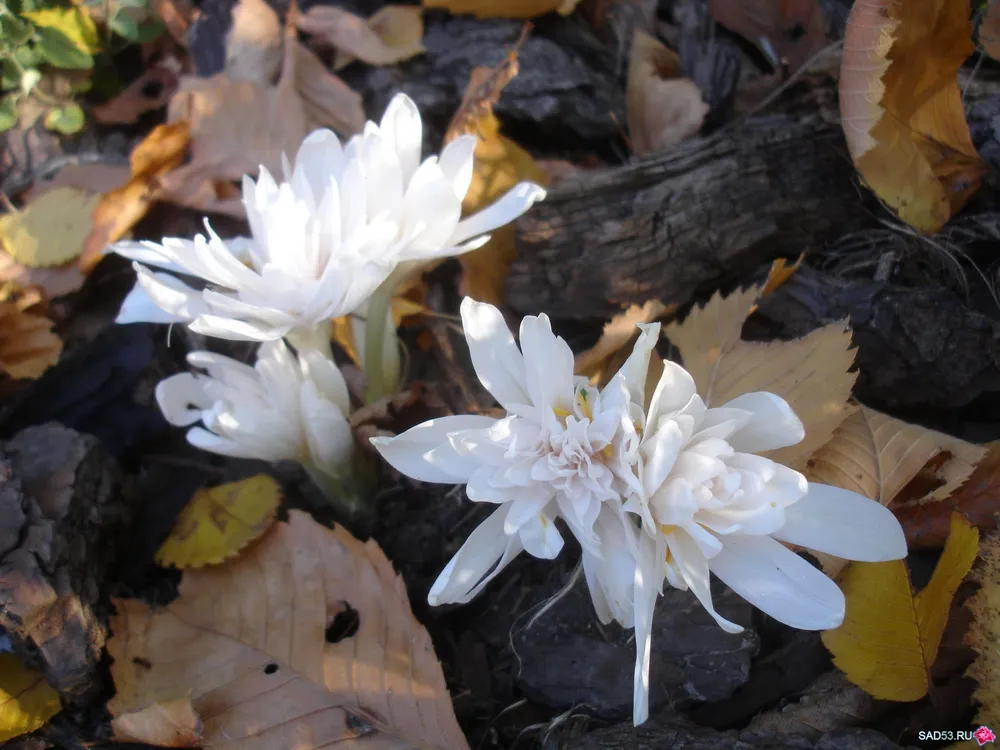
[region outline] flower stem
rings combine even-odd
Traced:
[[[350,519],[356,519],[369,515],[372,509],[369,499],[364,491],[364,483],[351,481],[350,477],[335,476],[324,471],[309,462],[302,464],[313,482],[330,502]]]
[[[369,297],[365,319],[364,370],[367,381],[365,400],[366,404],[370,404],[385,396],[395,392],[399,385],[396,381],[398,372],[386,372],[384,357],[387,338],[391,336],[393,346],[399,346],[395,329],[391,321],[391,308],[393,296],[398,284],[409,274],[410,269],[401,264]]]

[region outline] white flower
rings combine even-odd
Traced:
[[[603,505],[610,502],[619,505],[629,464],[622,458],[637,449],[638,438],[631,420],[627,367],[602,391],[573,376],[574,356],[564,340],[553,335],[547,316],[526,316],[521,323],[519,350],[498,309],[466,298],[460,309],[476,375],[508,413],[502,420],[483,416],[454,416],[428,421],[396,437],[372,439],[382,456],[399,471],[423,482],[466,483],[469,499],[499,506],[470,536],[441,574],[430,591],[429,603],[468,602],[523,549],[535,557],[551,559],[559,553],[564,541],[554,522],[560,516],[593,559],[601,559],[599,532],[609,521],[601,516]],[[605,600],[616,594],[598,593]]]
[[[330,480],[346,471],[353,448],[353,438],[347,418],[350,408],[347,386],[337,366],[316,351],[305,351],[296,359],[283,342],[279,340],[262,344],[254,367],[215,353],[200,351],[188,353],[188,362],[208,374],[182,373],[166,378],[156,386],[156,399],[167,421],[176,426],[186,426],[201,422],[205,427],[193,427],[187,434],[188,441],[199,448],[224,455],[270,461],[293,460],[300,462],[326,488]]]
[[[293,168],[285,162],[283,183],[278,184],[263,167],[257,181],[244,177],[243,197],[253,238],[222,241],[209,227],[207,235],[190,240],[167,238],[161,243],[120,243],[110,249],[137,262],[138,283],[120,311],[117,322],[189,322],[198,333],[230,339],[272,341],[299,329],[311,329],[330,319],[353,312],[401,263],[444,257],[475,249],[488,239],[480,236],[515,219],[545,195],[542,187],[521,182],[489,208],[460,220],[462,201],[472,181],[476,137],[464,135],[447,145],[440,155],[421,160],[422,127],[419,113],[411,100],[401,93],[391,101],[379,125],[371,122],[344,147],[330,130],[315,131],[302,143]],[[209,285],[199,292],[170,274],[150,270],[144,264],[201,278]]]
[[[743,630],[715,612],[709,587],[710,571],[748,602],[789,626],[809,630],[836,628],[844,618],[845,598],[836,583],[781,542],[785,542],[850,560],[877,561],[900,559],[907,553],[903,531],[892,513],[877,502],[847,490],[807,481],[800,473],[755,454],[799,443],[804,437],[804,427],[784,399],[769,393],[747,393],[717,408],[708,409],[697,394],[694,381],[682,367],[668,361],[650,402],[635,470],[642,489],[624,505],[641,518],[634,592],[637,654],[633,721],[640,725],[648,716],[650,634],[655,603],[664,583],[691,592],[728,633]]]

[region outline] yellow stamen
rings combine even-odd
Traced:
[[[609,444],[603,450],[602,448],[601,454],[606,458],[611,458],[613,454],[613,446]]]
[[[571,412],[567,410],[560,407],[553,407],[553,410],[556,416],[560,418],[565,418],[570,416]]]

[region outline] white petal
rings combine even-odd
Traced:
[[[191,330],[202,335],[232,340],[249,341],[269,341],[276,340],[287,334],[290,327],[275,327],[265,323],[248,321],[235,320],[215,315],[206,314],[199,316],[188,325]]]
[[[167,311],[152,298],[142,285],[137,283],[128,294],[123,302],[115,321],[118,324],[147,323],[165,323],[188,322],[189,318]]]
[[[786,401],[777,395],[765,392],[755,392],[742,395],[725,404],[720,408],[733,408],[751,412],[753,416],[750,422],[734,433],[728,440],[734,450],[749,453],[758,453],[794,445],[802,441],[805,436],[805,429],[802,423]]]
[[[200,293],[175,277],[165,273],[153,272],[135,262],[133,266],[137,274],[137,284],[142,287],[151,301],[177,320],[189,321],[208,310],[207,304],[203,300]],[[145,305],[144,301],[140,298],[132,299],[132,305]],[[130,310],[130,315],[141,314],[141,311]],[[118,318],[122,317],[121,311]]]
[[[486,208],[460,221],[451,236],[449,244],[458,244],[466,240],[491,231],[512,222],[524,213],[537,201],[544,199],[546,192],[541,186],[527,182],[521,182],[495,202]]]
[[[536,519],[551,499],[553,492],[547,485],[540,484],[524,488],[520,488],[515,500],[509,504],[507,514],[505,518],[504,533],[510,535],[517,533],[523,525]]]
[[[656,601],[662,577],[659,573],[660,563],[656,556],[655,541],[647,535],[642,535],[634,580],[636,660],[634,676],[633,723],[637,726],[648,720],[649,677],[652,627]]]
[[[202,415],[202,410],[210,408],[214,400],[205,392],[204,381],[189,373],[181,373],[169,377],[159,382],[155,389],[156,400],[167,422],[175,426],[186,426],[199,421]]]
[[[488,417],[469,415],[459,415],[430,420],[392,438],[372,438],[371,442],[387,462],[403,474],[420,481],[453,484],[467,482],[473,471],[481,465],[478,461],[458,454],[448,441],[448,434],[465,430],[489,428],[496,420]]]
[[[222,455],[239,458],[248,458],[266,460],[274,460],[269,456],[263,456],[249,446],[217,435],[202,428],[195,427],[189,430],[186,436],[189,443],[194,446],[207,451]]]
[[[563,547],[564,541],[555,524],[553,519],[543,512],[536,514],[533,518],[520,526],[519,531],[520,539],[525,551],[536,558],[545,559],[555,559]]]
[[[439,157],[439,165],[445,177],[451,184],[457,199],[461,201],[465,196],[469,188],[473,176],[474,154],[478,139],[473,135],[462,135],[445,146]]]
[[[322,397],[312,381],[306,381],[301,388],[301,401],[302,423],[310,455],[314,464],[328,474],[338,476],[344,472],[353,452],[354,440],[351,428],[343,413],[338,406]]]
[[[676,422],[672,421],[667,421],[654,433],[644,440],[641,449],[644,462],[640,478],[645,492],[649,497],[660,491],[661,486],[673,468],[680,452],[684,445],[684,436]]]
[[[419,111],[414,102],[406,94],[399,93],[392,99],[386,109],[380,124],[381,134],[396,152],[402,169],[404,183],[408,183],[419,166],[422,146],[422,125]]]
[[[906,556],[907,550],[904,532],[892,512],[877,502],[854,492],[833,486],[809,482],[807,494],[786,508],[786,521],[783,527],[772,535],[777,539],[849,560],[876,562],[900,559]]]
[[[803,630],[825,630],[837,627],[842,623],[845,611],[844,595],[835,582],[802,558],[771,537],[732,535],[719,538],[724,548],[708,562],[711,570],[736,593],[758,608],[786,625]]]
[[[623,376],[631,397],[631,402],[645,408],[645,389],[650,359],[659,337],[660,331],[660,323],[639,324],[640,334],[635,343],[632,351],[618,373]]]
[[[299,361],[303,375],[314,383],[323,397],[337,406],[344,415],[349,414],[351,410],[349,391],[343,375],[335,363],[316,350],[299,351]]]
[[[308,183],[315,201],[321,201],[331,182],[339,179],[344,167],[343,149],[337,136],[331,130],[321,129],[313,132],[304,139],[295,158],[295,171],[300,172]]]
[[[697,543],[682,530],[667,535],[667,543],[684,580],[702,605],[724,631],[731,633],[743,632],[742,627],[722,617],[714,609],[710,587],[709,564]]]
[[[554,335],[548,317],[543,314],[539,316],[524,316],[520,326],[520,342],[524,360],[526,386],[533,405],[546,410],[559,408],[571,413],[573,408],[574,386],[574,359],[572,351],[564,340]]]
[[[664,370],[654,390],[648,411],[647,424],[647,430],[657,430],[659,418],[669,415],[684,408],[696,394],[696,386],[690,374],[681,366],[668,360],[663,360]]]
[[[151,242],[122,241],[108,246],[104,252],[108,253],[113,252],[131,260],[147,265],[179,273],[186,273],[185,268],[163,255],[161,246]]]
[[[518,536],[507,537],[503,532],[503,521],[507,509],[500,507],[476,528],[443,570],[433,585],[428,595],[428,602],[433,606],[449,603],[467,603],[480,591],[523,550]]]
[[[479,380],[504,408],[510,411],[510,405],[531,405],[531,399],[527,391],[524,359],[513,338],[500,312],[493,305],[477,302],[467,297],[461,302],[461,315],[474,369]]]

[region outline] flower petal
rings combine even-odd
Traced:
[[[507,537],[502,531],[506,509],[502,506],[496,510],[473,531],[462,546],[441,572],[428,594],[428,603],[433,606],[450,603],[467,603],[523,550],[518,536]]]
[[[354,441],[351,428],[341,409],[335,404],[321,396],[313,381],[305,381],[301,388],[301,411],[303,427],[310,455],[314,464],[328,474],[335,476],[342,474],[350,460],[353,451]]]
[[[466,297],[461,304],[461,315],[465,334],[469,347],[473,366],[479,380],[504,408],[510,411],[510,405],[531,405],[531,399],[527,391],[524,359],[513,338],[500,312],[492,305],[478,302]]]
[[[195,427],[188,431],[186,436],[189,443],[197,448],[218,454],[238,458],[243,458],[267,460],[274,460],[270,457],[260,455],[251,448],[245,444],[219,436],[202,428]]]
[[[661,579],[660,570],[660,562],[655,555],[655,541],[644,533],[640,541],[634,581],[636,660],[634,676],[633,723],[637,726],[648,720],[649,675],[653,618]]]
[[[290,327],[276,327],[263,323],[237,320],[210,314],[204,314],[199,316],[188,325],[191,330],[206,336],[242,341],[271,341],[276,340],[287,334]]]
[[[309,349],[297,352],[301,370],[304,377],[312,381],[324,398],[337,406],[344,415],[350,414],[351,408],[349,391],[343,375],[335,363],[324,356],[318,351]]]
[[[526,386],[533,405],[542,409],[561,409],[569,413],[573,408],[574,386],[574,357],[571,349],[563,339],[554,335],[548,317],[543,314],[538,316],[524,316],[520,326],[520,342],[524,360]]]
[[[537,201],[544,199],[546,192],[541,186],[528,182],[521,182],[488,207],[460,221],[450,239],[449,244],[458,244],[466,240],[494,230],[511,222],[523,214]]]
[[[189,373],[179,373],[160,381],[155,388],[155,398],[167,422],[175,426],[186,426],[199,421],[202,416],[202,410],[210,408],[214,402],[204,388],[204,381]]]
[[[540,559],[553,559],[557,557],[564,545],[564,541],[555,524],[553,519],[543,512],[539,512],[531,519],[521,525],[519,529],[519,536],[525,551],[529,554]]]
[[[777,395],[766,392],[755,392],[742,395],[725,404],[720,408],[733,408],[751,412],[753,416],[750,422],[735,432],[728,440],[734,450],[749,453],[758,453],[794,445],[802,441],[805,436],[805,429],[802,423],[786,401]]]
[[[115,253],[131,260],[136,261],[148,266],[152,266],[177,273],[186,273],[185,268],[164,255],[161,250],[161,246],[149,241],[138,242],[132,241],[122,241],[110,245],[105,249],[105,253]]]
[[[319,204],[328,189],[331,182],[339,179],[344,167],[343,149],[337,135],[328,129],[321,129],[313,132],[304,139],[295,157],[295,170],[308,184],[314,200]],[[248,200],[245,194],[243,200]]]
[[[469,415],[459,415],[430,420],[392,438],[371,438],[371,442],[387,462],[403,474],[420,481],[453,484],[467,482],[473,471],[481,465],[477,460],[460,455],[451,445],[448,439],[449,433],[472,429],[489,428],[496,420],[489,417]]]
[[[710,570],[739,595],[758,608],[786,625],[803,630],[823,630],[835,628],[843,621],[845,609],[844,596],[837,584],[815,567],[771,537],[731,535],[719,537],[724,548],[709,562]]]
[[[439,156],[439,165],[444,175],[451,185],[458,200],[463,200],[469,188],[473,176],[474,160],[474,153],[478,140],[475,135],[462,135],[446,145]]]
[[[149,294],[142,285],[137,283],[128,294],[123,302],[115,321],[118,324],[149,323],[170,323],[187,322],[190,318],[169,312],[159,305]]]
[[[137,274],[137,286],[144,290],[146,297],[137,296],[131,299],[127,298],[115,322],[170,322],[189,321],[208,311],[208,306],[203,300],[200,293],[175,277],[165,273],[154,272],[135,262],[133,266]],[[150,309],[146,298],[166,313],[167,319],[162,315],[150,314],[148,320],[138,318]]]
[[[744,631],[742,627],[722,617],[714,609],[710,587],[709,564],[697,543],[682,530],[667,535],[669,550],[684,580],[702,605],[724,631],[731,633],[738,633]]]
[[[646,431],[658,429],[658,423],[661,418],[679,411],[689,404],[692,398],[696,393],[696,386],[690,374],[681,366],[668,360],[664,360],[664,370],[654,390],[648,411]]]
[[[405,94],[399,93],[391,100],[384,113],[380,125],[381,135],[397,153],[402,170],[404,183],[408,183],[419,167],[422,144],[422,125],[420,113],[414,102]]]
[[[639,324],[640,334],[634,345],[633,349],[617,374],[622,375],[628,388],[632,402],[644,408],[646,380],[652,353],[658,341],[660,333],[660,324],[655,322],[650,324]]]
[[[876,562],[900,559],[907,555],[907,547],[904,532],[892,512],[877,502],[854,492],[833,486],[809,482],[806,495],[786,508],[786,521],[783,527],[771,536],[777,539],[849,560]]]

